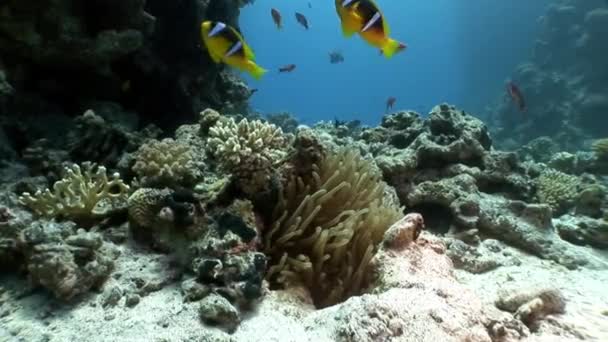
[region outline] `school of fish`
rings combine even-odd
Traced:
[[[342,32],[345,37],[349,38],[357,34],[370,45],[380,50],[380,54],[391,59],[396,53],[406,50],[407,45],[390,37],[390,27],[381,10],[374,0],[335,0],[336,12],[340,21]],[[223,63],[248,73],[254,78],[259,80],[268,70],[261,67],[255,62],[255,55],[242,36],[235,28],[219,21],[204,21],[201,25],[201,34],[203,42],[212,60],[216,63]],[[510,81],[507,85],[507,94],[522,113],[527,109],[523,94],[516,84]],[[278,30],[283,29],[283,19],[279,10],[271,7],[270,15]],[[304,29],[309,30],[310,26],[308,20],[304,14],[296,12],[295,19]],[[335,64],[343,62],[344,58],[339,51],[330,52],[330,63]],[[288,64],[278,69],[279,73],[292,73],[296,68],[296,64]],[[386,110],[392,109],[396,101],[396,97],[390,96],[386,102]],[[313,8],[309,2],[308,7]]]

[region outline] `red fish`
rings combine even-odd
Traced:
[[[525,112],[527,107],[526,108],[526,103],[523,95],[521,91],[517,85],[510,81],[507,85],[506,89],[508,94],[512,100],[521,112]]]
[[[299,23],[307,30],[309,29],[309,25],[307,19],[303,14],[296,12],[295,15],[297,22]]]
[[[391,109],[392,109],[396,101],[396,98],[392,96],[391,96],[387,99],[386,104],[386,112],[387,112]]]
[[[273,8],[271,10],[271,15],[274,22],[279,30],[282,29],[282,17],[280,13],[277,9]]]
[[[296,65],[294,64],[289,64],[284,66],[280,68],[279,67],[279,72],[283,73],[284,72],[292,72],[296,67]]]

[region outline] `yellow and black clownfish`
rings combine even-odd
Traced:
[[[260,79],[267,71],[255,63],[255,56],[253,52],[236,29],[222,22],[216,21],[204,21],[201,25],[201,31],[202,39],[208,51],[210,56],[215,63],[224,63],[251,74],[256,79]]]
[[[343,33],[347,38],[357,33],[369,44],[380,49],[385,57],[390,58],[396,53],[405,49],[406,45],[389,37],[390,33],[390,28],[382,13],[373,0],[335,0],[336,10],[341,21]]]

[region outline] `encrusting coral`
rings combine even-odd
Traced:
[[[159,140],[152,140],[141,146],[135,154],[136,161],[132,169],[138,176],[141,183],[146,186],[155,185],[163,185],[167,186],[176,184],[183,185],[193,184],[198,179],[202,176],[200,163],[197,162],[195,152],[187,145],[176,141],[170,138]]]
[[[571,205],[578,195],[578,189],[580,182],[577,177],[552,169],[547,169],[542,173],[538,179],[537,197],[540,202],[550,205],[555,213],[559,213]]]
[[[19,198],[19,202],[33,211],[38,216],[48,218],[60,218],[67,219],[77,222],[88,221],[97,217],[102,217],[118,209],[126,206],[130,187],[122,181],[119,174],[115,173],[108,179],[105,167],[99,166],[94,172],[94,165],[87,163],[83,163],[82,168],[76,164],[66,168],[66,176],[54,184],[53,189],[38,190],[34,195],[26,192]]]
[[[263,234],[264,252],[272,258],[267,278],[286,286],[302,284],[308,288],[318,307],[324,307],[338,303],[353,295],[359,295],[370,281],[370,262],[390,225],[401,217],[401,209],[384,202],[385,184],[370,162],[362,158],[358,153],[344,149],[325,158],[318,166],[314,164],[312,175],[308,177],[294,177],[290,180],[275,209],[273,223]]]
[[[274,125],[257,120],[251,121],[244,119],[238,123],[230,118],[217,121],[215,125],[209,128],[208,149],[213,156],[217,158],[220,168],[230,173],[235,177],[240,189],[246,194],[251,195],[261,191],[267,191],[274,174],[274,166],[285,158],[288,142],[281,129]]]

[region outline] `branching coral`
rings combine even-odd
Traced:
[[[43,191],[38,190],[33,196],[25,191],[19,199],[21,204],[29,208],[38,216],[49,218],[64,218],[78,222],[87,221],[96,217],[104,216],[115,209],[126,205],[128,196],[129,188],[120,178],[119,174],[115,173],[108,179],[105,167],[101,166],[94,171],[94,165],[85,162],[81,167],[75,164],[66,168],[66,176],[54,184],[53,190],[47,189]]]
[[[312,176],[308,178],[293,178],[288,184],[275,209],[274,224],[263,233],[264,252],[271,257],[271,266],[266,277],[283,285],[302,284],[308,287],[317,305],[323,307],[335,304],[353,295],[360,294],[370,280],[370,261],[389,226],[401,217],[400,209],[384,202],[385,184],[380,181],[380,176],[373,168],[371,163],[361,158],[358,153],[344,150],[327,157],[313,168]]]
[[[218,161],[221,168],[231,173],[236,177],[241,189],[248,194],[253,194],[259,191],[266,190],[274,172],[273,167],[285,157],[288,142],[281,129],[273,125],[256,120],[252,121],[245,119],[237,123],[231,118],[218,121],[214,126],[209,129],[208,147],[209,151]]]
[[[547,169],[542,173],[538,179],[537,198],[542,203],[548,204],[552,207],[553,211],[558,213],[563,210],[572,205],[578,194],[578,189],[580,182],[576,176],[571,175],[552,169]]]
[[[137,174],[141,183],[146,186],[159,185],[163,185],[167,186],[176,184],[183,185],[193,184],[198,179],[202,176],[200,163],[197,162],[195,154],[189,146],[181,143],[169,138],[160,141],[156,140],[152,140],[141,146],[135,154],[136,161],[133,167],[133,171]]]
[[[608,160],[608,138],[602,138],[604,139],[599,139],[594,142],[592,146],[592,148],[597,158],[603,160]]]

